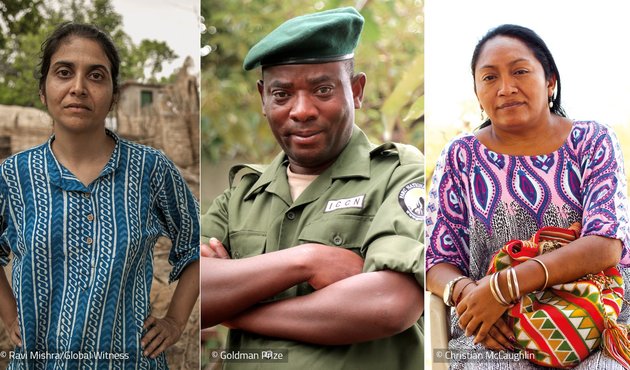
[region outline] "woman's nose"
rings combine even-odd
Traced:
[[[518,91],[516,87],[515,82],[512,78],[508,77],[503,77],[505,78],[501,78],[501,82],[499,88],[498,94],[501,95],[507,95],[512,94]]]
[[[82,77],[78,76],[74,79],[71,89],[70,93],[74,95],[77,95],[82,96],[87,94],[87,92],[84,79]]]

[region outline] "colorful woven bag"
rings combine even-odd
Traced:
[[[527,358],[532,362],[546,367],[569,368],[575,366],[601,346],[606,353],[614,358],[626,368],[630,368],[630,342],[625,328],[616,324],[623,300],[623,280],[618,270],[613,267],[597,274],[591,274],[572,282],[552,286],[540,292],[533,292],[525,295],[507,311],[509,322],[513,328],[518,346],[530,354]],[[564,246],[579,237],[581,224],[577,223],[567,229],[555,227],[542,227],[529,241],[512,240],[500,249],[493,257],[488,270],[489,274],[523,263],[529,259]]]

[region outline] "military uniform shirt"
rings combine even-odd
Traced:
[[[12,360],[9,369],[167,369],[164,354],[153,360],[143,356],[140,341],[143,334],[143,322],[151,313],[149,297],[153,273],[153,248],[159,236],[168,236],[173,243],[168,260],[173,265],[170,280],[175,280],[189,263],[198,259],[199,226],[198,219],[198,205],[175,166],[157,150],[126,141],[109,132],[116,143],[111,157],[97,179],[87,187],[57,161],[51,149],[52,136],[49,142],[10,157],[0,167],[0,262],[5,266],[13,253],[12,286],[17,303],[20,332],[23,344],[16,354],[31,360]],[[110,357],[100,360],[96,356],[113,356],[123,360],[115,361]]]
[[[351,140],[332,166],[319,175],[296,200],[292,202],[286,172],[287,160],[282,152],[268,167],[248,166],[252,173],[245,174],[237,184],[215,199],[207,213],[202,218],[202,237],[219,239],[233,258],[244,258],[271,252],[309,242],[350,249],[364,258],[364,271],[393,270],[414,275],[421,286],[423,281],[422,244],[424,179],[422,153],[410,146],[390,143],[377,147],[370,143],[362,131],[355,126]],[[418,324],[395,336],[367,342],[340,346],[323,346],[270,338],[239,330],[230,330],[228,346],[230,350],[279,348],[288,350],[288,363],[249,363],[227,362],[225,368],[268,369],[369,369],[422,369],[422,333]],[[313,289],[305,282],[281,293],[271,300],[294,297],[311,293]],[[242,166],[230,171],[232,177]]]

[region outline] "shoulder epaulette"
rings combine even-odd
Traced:
[[[378,155],[388,154],[392,153],[396,153],[399,158],[401,165],[414,164],[424,164],[424,157],[421,151],[417,148],[411,145],[404,144],[391,142],[386,143],[382,144],[375,148],[370,152],[371,156]]]
[[[244,175],[252,173],[258,175],[262,174],[267,167],[267,165],[253,164],[238,164],[231,167],[229,173],[229,186],[233,188],[233,183],[235,178],[238,173],[245,169],[248,171],[243,174]]]

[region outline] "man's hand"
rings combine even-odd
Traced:
[[[362,258],[353,252],[344,248],[328,246],[320,244],[309,243],[298,246],[295,248],[310,248],[313,255],[312,262],[310,267],[312,272],[310,277],[307,281],[314,289],[318,290],[336,282],[358,274],[362,272],[364,262]]]
[[[355,253],[343,248],[328,246],[322,244],[310,243],[306,243],[292,248],[305,249],[312,255],[308,259],[309,271],[311,271],[310,278],[306,281],[315,289],[320,289],[333,283],[362,272],[363,266],[363,259]],[[200,244],[200,255],[204,257],[226,259],[230,259],[228,252],[220,241],[215,238],[210,238],[208,244]]]
[[[313,293],[257,305],[244,312],[225,321],[228,327],[235,328],[261,335],[321,345],[344,345],[393,336],[411,327],[421,316],[423,305],[423,290],[412,275],[394,271],[380,271],[361,273],[339,281]]]
[[[167,317],[159,319],[150,315],[144,323],[144,329],[148,330],[141,340],[141,345],[144,350],[143,354],[148,357],[155,358],[169,347],[178,341],[182,333],[186,323],[178,323],[175,319]]]
[[[201,246],[201,286],[203,287],[201,297],[201,321],[204,328],[228,321],[252,306],[298,284],[307,282],[316,290],[361,273],[363,266],[362,258],[350,250],[313,243],[307,243],[255,256],[238,259],[230,259],[228,253],[219,241],[211,238],[209,243]],[[234,281],[245,281],[248,283],[234,285]]]
[[[221,242],[215,238],[211,238],[207,244],[200,244],[200,256],[203,257],[215,258],[230,259],[230,257],[227,251]]]

